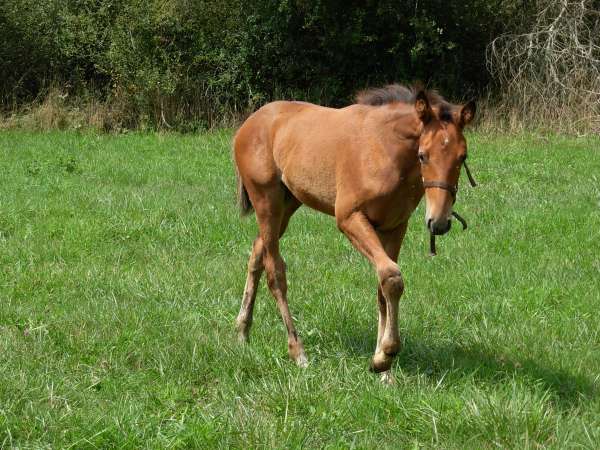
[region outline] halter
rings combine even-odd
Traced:
[[[458,191],[458,185],[452,185],[448,183],[441,181],[427,181],[423,180],[423,185],[425,189],[430,188],[438,188],[446,190],[450,192],[455,202],[456,199],[456,195]],[[476,187],[477,185],[465,161],[461,164],[464,166],[467,176],[472,187]]]
[[[423,180],[423,186],[425,189],[430,188],[437,188],[449,191],[452,196],[454,205],[456,199],[456,195],[458,191],[458,184],[454,185],[441,181],[427,181]],[[467,176],[472,187],[476,187],[477,185],[465,161],[462,162],[463,167],[464,166]],[[435,236],[431,231],[430,233],[430,256],[436,256]],[[463,231],[467,229],[467,223],[459,214],[452,210],[452,215],[460,222],[463,228]],[[444,144],[448,144],[449,140],[446,132]],[[446,131],[444,126],[444,131]]]

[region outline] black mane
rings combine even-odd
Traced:
[[[452,121],[452,114],[453,106],[449,103],[435,90],[423,90],[419,85],[414,85],[409,87],[398,84],[392,84],[381,88],[373,88],[361,91],[357,94],[355,99],[357,104],[376,106],[380,106],[396,102],[408,104],[415,104],[417,93],[424,91],[430,105],[438,110],[438,119],[444,121]]]

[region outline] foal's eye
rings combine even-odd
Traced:
[[[427,158],[425,153],[421,152],[419,152],[418,155],[419,160],[422,164],[426,162]]]

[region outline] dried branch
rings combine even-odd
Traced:
[[[547,123],[567,131],[600,131],[600,15],[592,0],[538,0],[538,12],[531,31],[527,33],[501,35],[491,42],[487,49],[487,66],[501,88],[501,108],[506,112],[523,114],[522,122],[537,125]]]

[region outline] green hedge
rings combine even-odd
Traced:
[[[434,0],[393,1],[298,0],[294,1],[229,0],[0,0],[0,99],[6,110],[38,98],[53,82],[71,90],[75,97],[88,93],[119,108],[125,126],[169,124],[181,128],[207,125],[247,110],[274,98],[297,98],[333,105],[347,104],[356,90],[371,85],[419,79],[439,88],[447,95],[462,97],[474,95],[488,84],[489,76],[485,67],[485,48],[490,40],[524,17],[528,2],[468,0],[461,2]]]

